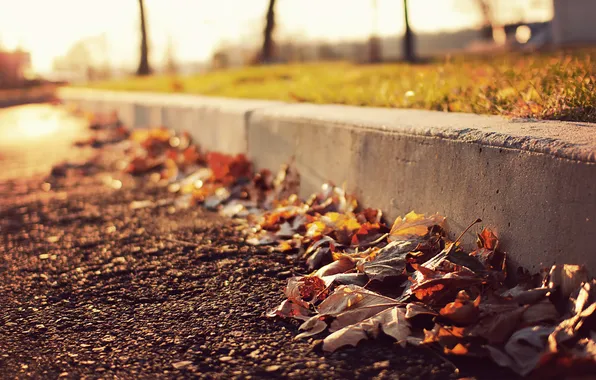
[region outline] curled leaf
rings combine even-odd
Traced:
[[[406,320],[404,308],[396,307],[392,307],[381,312],[358,323],[347,326],[339,330],[334,332],[325,338],[323,342],[323,351],[332,352],[343,346],[349,345],[355,346],[361,341],[370,337],[377,338],[382,332],[398,341],[405,341],[411,332],[409,322]]]

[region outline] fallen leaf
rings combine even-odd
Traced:
[[[307,320],[311,315],[310,311],[306,308],[287,299],[286,299],[277,307],[273,309],[266,313],[266,316],[271,318],[274,317],[290,318],[294,318],[302,320]]]
[[[416,247],[417,243],[413,241],[393,241],[386,246],[380,249],[373,260],[364,263],[362,269],[364,273],[368,275],[371,280],[377,280],[382,281],[388,277],[398,277],[404,275],[407,263],[406,260],[406,254]]]
[[[445,218],[440,216],[437,214],[427,217],[423,214],[418,214],[412,211],[403,217],[396,218],[389,233],[389,238],[391,241],[398,240],[408,240],[415,237],[420,237],[425,235],[428,233],[428,229],[434,225],[439,225],[443,222]]]
[[[548,336],[552,333],[554,327],[541,326],[525,327],[517,331],[510,337],[504,347],[504,352],[498,348],[493,346],[486,346],[493,361],[502,366],[510,368],[520,375],[525,376],[531,372],[538,364],[546,348]]]
[[[483,248],[492,251],[496,250],[498,245],[498,239],[496,235],[488,228],[484,228],[478,236],[477,243],[479,248]]]
[[[522,315],[521,321],[523,325],[529,326],[541,324],[556,324],[561,317],[554,305],[547,299],[543,299],[542,301],[531,305],[526,309]]]
[[[588,272],[584,266],[564,264],[565,265],[553,265],[548,275],[545,279],[545,284],[552,292],[551,297],[555,303],[562,304],[566,304],[572,292],[573,292],[580,288],[581,284],[589,280]]]
[[[467,288],[474,285],[480,285],[483,281],[483,279],[471,276],[465,272],[450,272],[452,273],[441,274],[441,277],[424,280],[422,282],[413,284],[410,288],[411,293],[415,295],[418,300],[427,303],[439,303],[442,299],[450,294],[455,294],[460,290]]]
[[[287,298],[291,301],[308,309],[310,304],[327,297],[325,292],[326,288],[325,282],[320,278],[316,276],[301,276],[299,277],[291,277],[288,281],[285,292]]]
[[[333,262],[322,267],[315,272],[314,275],[320,277],[328,276],[340,273],[344,273],[351,270],[355,268],[355,263],[352,259],[347,256],[342,256],[337,260]]]
[[[471,335],[485,338],[489,344],[504,344],[518,327],[521,321],[522,316],[527,307],[512,305],[499,305],[488,315],[483,315],[481,307],[481,314],[478,322],[469,329],[468,333]]]
[[[478,306],[480,302],[480,295],[473,301],[471,300],[469,295],[463,290],[458,293],[455,301],[448,304],[439,311],[440,315],[450,320],[458,325],[467,325],[471,324],[477,320],[479,315],[479,310]]]
[[[321,320],[328,317],[333,319],[330,326],[330,331],[337,331],[347,326],[356,324],[388,308],[400,305],[403,305],[396,300],[368,290],[356,285],[341,285],[317,306],[318,313],[315,317]],[[317,333],[310,334],[310,329],[319,329],[321,325],[313,319],[308,321],[301,326],[301,330],[306,331],[303,336],[309,336]]]
[[[396,307],[392,307],[381,312],[358,323],[347,326],[339,330],[334,332],[325,338],[323,342],[323,351],[332,352],[343,346],[349,345],[355,346],[362,340],[370,337],[377,338],[382,332],[398,341],[404,341],[411,334],[410,323],[406,320],[404,308]]]
[[[437,314],[435,311],[429,308],[423,304],[412,302],[411,302],[406,305],[406,318],[408,319],[412,319],[418,316],[419,315],[427,315],[436,316]]]
[[[318,334],[326,330],[328,325],[324,320],[324,316],[316,315],[309,319],[304,322],[298,329],[303,332],[297,335],[295,338],[297,340],[313,336]]]

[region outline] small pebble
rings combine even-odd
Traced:
[[[388,360],[383,361],[376,362],[373,364],[373,368],[376,369],[385,369],[390,367],[390,361]]]
[[[182,361],[174,363],[171,365],[176,369],[180,369],[192,364],[194,362],[190,361]]]
[[[272,365],[265,368],[266,373],[267,372],[275,372],[279,370],[280,368],[280,366],[278,365]]]

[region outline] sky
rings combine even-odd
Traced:
[[[82,38],[101,36],[106,40],[108,60],[113,66],[134,66],[138,58],[139,30],[138,0],[0,0],[0,47],[11,49],[19,47],[31,51],[33,70],[44,73],[50,70],[55,57],[65,54],[72,45]],[[214,49],[224,43],[244,42],[251,43],[259,41],[268,0],[145,0],[152,60],[157,65],[165,61],[165,52],[170,40],[177,61],[203,61],[209,59]],[[306,38],[330,41],[365,38],[375,29],[379,35],[395,35],[403,32],[403,0],[377,0],[377,13],[371,5],[375,0],[278,0],[276,12],[278,24],[277,38]],[[474,0],[410,0],[410,21],[414,30],[420,32],[434,32],[477,26],[482,22]],[[501,0],[501,14],[505,17],[523,14],[525,18],[534,21],[550,19],[552,11],[548,1],[532,0]]]

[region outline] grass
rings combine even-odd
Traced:
[[[367,106],[411,108],[537,118],[596,122],[596,48],[544,53],[503,53],[492,57],[462,56],[438,59],[430,63],[412,65],[404,63],[364,65],[341,62],[263,66],[210,72],[205,74],[189,76],[156,76],[95,83],[87,86],[101,89],[190,93],[241,98],[273,99],[294,102],[331,103]]]

